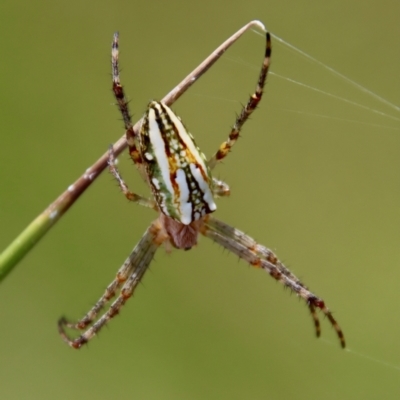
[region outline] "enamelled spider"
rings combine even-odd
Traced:
[[[110,171],[117,181],[123,193],[128,200],[153,209],[158,213],[157,219],[153,221],[96,304],[82,319],[75,323],[68,322],[65,318],[61,318],[58,323],[59,332],[62,338],[69,346],[78,349],[96,335],[108,321],[118,314],[121,308],[132,295],[148,268],[156,251],[162,244],[179,249],[189,250],[196,245],[199,233],[209,238],[247,262],[251,265],[262,269],[306,302],[315,325],[316,335],[320,336],[320,325],[316,309],[320,309],[327,318],[335,330],[343,348],[345,344],[343,332],[322,299],[310,292],[289,269],[285,267],[271,250],[257,243],[244,233],[211,216],[216,209],[214,197],[228,195],[230,190],[227,184],[212,177],[211,172],[218,162],[225,158],[236,142],[243,125],[256,108],[261,99],[270,63],[271,49],[270,33],[266,33],[266,45],[264,57],[255,91],[236,119],[227,141],[222,143],[217,152],[208,160],[198,147],[178,116],[165,103],[154,101],[150,102],[142,121],[139,136],[134,132],[126,98],[120,82],[118,58],[118,34],[114,35],[112,46],[112,65],[113,91],[125,125],[127,141],[131,158],[152,190],[153,199],[148,199],[129,191],[115,164],[113,146],[109,150],[108,166]],[[65,328],[84,331],[77,337],[72,339],[65,333]],[[118,296],[105,312],[98,318],[99,311],[119,292]]]

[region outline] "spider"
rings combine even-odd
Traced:
[[[206,236],[247,262],[251,265],[262,269],[305,301],[311,314],[315,326],[316,336],[320,336],[320,325],[316,310],[320,309],[332,325],[344,349],[345,343],[343,332],[322,299],[313,294],[277,257],[271,250],[263,246],[241,231],[211,216],[216,209],[214,197],[230,195],[228,184],[212,177],[211,172],[218,163],[225,158],[238,139],[242,127],[256,108],[262,97],[270,63],[271,49],[271,38],[267,31],[265,52],[255,91],[237,117],[227,141],[223,142],[216,153],[208,160],[197,146],[193,137],[187,130],[179,117],[164,103],[155,101],[149,103],[138,135],[134,132],[128,105],[119,76],[119,33],[114,34],[112,46],[112,69],[113,91],[125,125],[127,141],[130,155],[142,176],[151,189],[154,198],[148,199],[130,191],[118,171],[112,145],[109,150],[108,163],[110,172],[114,177],[123,193],[128,200],[153,209],[158,213],[158,217],[150,225],[103,294],[97,302],[82,319],[74,323],[68,322],[63,316],[58,323],[58,330],[63,340],[72,348],[79,349],[92,338],[114,317],[119,313],[121,308],[132,295],[148,268],[157,249],[164,243],[169,251],[172,248],[188,250],[195,246],[199,234]],[[77,338],[70,338],[64,328],[83,331]],[[99,317],[99,313],[118,292],[118,296],[105,312]]]

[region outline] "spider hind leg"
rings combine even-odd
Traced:
[[[229,135],[228,140],[222,143],[216,153],[212,156],[208,162],[209,168],[213,169],[219,161],[226,157],[238,139],[243,126],[257,107],[262,98],[265,84],[270,64],[271,50],[271,38],[268,32],[266,34],[266,44],[264,58],[259,75],[255,92],[250,97],[246,105],[242,109],[240,113],[237,117]]]

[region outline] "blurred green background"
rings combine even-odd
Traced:
[[[322,320],[322,339],[316,340],[306,306],[261,271],[252,269],[203,237],[197,248],[187,252],[159,253],[134,297],[103,333],[79,352],[68,348],[59,338],[55,323],[62,314],[77,319],[95,302],[155,215],[150,211],[126,202],[108,173],[103,174],[55,227],[0,286],[0,399],[101,399],[106,398],[173,399],[395,399],[400,397],[400,187],[400,134],[399,113],[358,90],[274,40],[271,71],[396,117],[390,118],[294,84],[273,75],[269,76],[265,99],[246,127],[236,148],[215,173],[231,185],[232,197],[219,200],[217,217],[245,231],[274,250],[311,289],[324,298],[344,330],[350,351],[342,351],[327,320]],[[400,104],[399,2],[378,0],[359,2],[335,1],[201,1],[18,1],[2,0],[0,7],[1,68],[0,169],[0,248],[5,248],[17,234],[124,133],[110,90],[110,47],[113,31],[120,30],[122,76],[135,118],[139,118],[151,98],[159,99],[227,37],[252,18],[261,19],[271,31],[393,103]],[[264,47],[263,37],[249,32],[173,107],[194,134],[198,143],[209,156],[226,136],[236,114],[254,88]],[[121,171],[131,187],[143,194],[148,192],[125,153],[120,158]]]

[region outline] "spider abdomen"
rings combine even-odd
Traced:
[[[149,103],[140,131],[140,150],[147,173],[149,183],[151,187],[156,201],[162,213],[180,223],[187,225],[216,210],[216,205],[213,198],[212,189],[212,178],[204,155],[197,146],[192,136],[186,129],[178,116],[164,103],[153,101]]]

